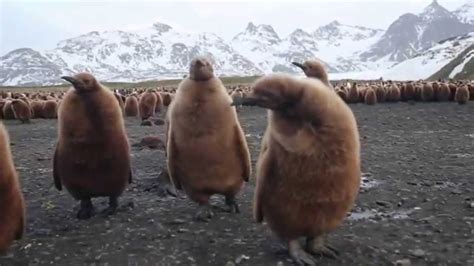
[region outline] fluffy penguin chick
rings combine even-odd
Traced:
[[[169,174],[172,182],[177,189],[183,189],[190,199],[198,203],[200,207],[196,217],[199,221],[208,221],[213,215],[208,203],[210,196],[214,194],[224,195],[226,204],[230,212],[239,212],[235,197],[242,187],[244,182],[249,180],[251,170],[250,157],[245,137],[238,121],[235,108],[231,106],[231,99],[221,81],[214,76],[212,66],[209,61],[200,57],[194,59],[191,64],[189,77],[182,81],[169,108],[167,120],[167,153]]]
[[[25,101],[17,99],[16,99],[12,101],[12,107],[15,117],[23,123],[30,123],[31,115],[31,110],[29,106]]]
[[[91,74],[81,73],[71,77],[61,77],[74,85],[67,93],[59,107],[58,124],[58,140],[54,158],[53,173],[55,186],[59,190],[64,186],[76,200],[81,200],[81,207],[77,215],[78,219],[89,219],[93,214],[93,206],[90,198],[97,197],[109,197],[109,207],[103,213],[108,214],[115,213],[118,203],[118,199],[131,179],[130,156],[130,149],[119,104],[112,91],[102,86]]]
[[[310,78],[315,78],[320,80],[330,88],[332,88],[332,86],[329,81],[327,73],[324,66],[322,62],[316,59],[311,59],[313,60],[308,60],[303,63],[303,64],[296,62],[292,62],[292,64],[302,69],[306,76]]]
[[[269,122],[265,133],[257,166],[257,177],[254,204],[254,215],[258,222],[265,220],[274,233],[289,243],[289,254],[299,264],[315,264],[314,258],[307,253],[336,257],[338,252],[324,243],[324,236],[339,226],[353,205],[360,187],[360,149],[359,136],[355,118],[349,107],[332,91],[320,81],[313,79],[296,79],[287,75],[270,75],[258,80],[252,87],[252,93],[233,104],[257,106],[269,109]],[[298,241],[298,237],[307,237],[306,250],[302,249]]]
[[[2,123],[0,123],[0,256],[7,252],[7,250],[13,241],[21,238],[24,230],[25,215],[24,213],[25,209],[23,196],[21,191],[19,182],[12,158],[10,147],[9,138],[7,133]]]

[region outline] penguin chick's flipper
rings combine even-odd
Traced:
[[[62,185],[61,180],[59,176],[57,166],[57,156],[58,158],[57,154],[58,152],[57,147],[54,154],[53,163],[53,175],[55,187],[60,191],[62,190]]]

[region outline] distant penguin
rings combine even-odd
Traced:
[[[139,113],[141,120],[145,120],[153,116],[155,112],[155,108],[157,103],[157,97],[154,91],[150,89],[148,90],[142,94],[139,100]]]
[[[180,83],[174,99],[169,107],[167,119],[167,146],[168,172],[174,186],[178,189],[183,189],[190,199],[198,203],[200,207],[196,216],[197,220],[207,221],[212,218],[213,213],[209,205],[209,198],[214,194],[224,195],[227,208],[232,212],[240,212],[235,198],[242,188],[244,183],[249,180],[251,169],[250,155],[245,136],[238,120],[235,108],[231,106],[232,101],[221,81],[214,74],[212,65],[206,58],[198,57],[191,61],[189,76]]]
[[[470,96],[469,100],[472,101],[474,101],[474,84],[469,84],[467,85]]]
[[[4,105],[3,110],[3,119],[6,120],[13,120],[15,119],[15,115],[12,106],[12,100],[7,100]]]
[[[155,109],[155,113],[160,113],[163,108],[163,100],[160,93],[155,91],[154,93],[155,93],[157,101],[156,102]]]
[[[412,82],[410,82],[405,85],[404,95],[405,95],[404,97],[406,101],[411,101],[415,100],[415,96],[416,92],[415,91],[415,87]]]
[[[14,240],[22,239],[25,225],[25,206],[23,196],[21,190],[18,176],[14,164],[10,148],[10,143],[8,134],[2,123],[0,121],[0,203],[0,256],[5,255],[7,250]]]
[[[366,91],[364,99],[365,104],[369,105],[373,105],[377,103],[377,97],[373,89],[370,88]]]
[[[128,95],[125,101],[125,105],[124,109],[125,111],[125,115],[128,117],[134,117],[138,116],[139,111],[138,108],[138,101],[135,95]]]
[[[58,105],[56,101],[54,100],[46,100],[43,105],[42,113],[43,117],[43,118],[50,119],[56,119],[58,114]]]
[[[161,96],[163,101],[163,105],[166,107],[168,107],[170,105],[172,98],[170,93],[162,93]]]
[[[16,119],[21,121],[23,123],[30,123],[31,115],[31,110],[28,105],[24,100],[16,99],[12,101],[12,108]]]
[[[124,103],[121,95],[117,93],[114,93],[114,96],[119,104],[120,109],[123,115],[124,111]]]
[[[59,108],[58,129],[58,139],[53,162],[53,169],[54,183],[57,189],[61,191],[63,184],[75,199],[81,201],[81,207],[76,216],[80,219],[89,219],[95,212],[90,198],[97,197],[109,197],[109,206],[104,212],[109,215],[116,211],[119,197],[131,181],[130,148],[120,108],[113,92],[101,85],[91,74],[81,73],[71,77],[61,77],[71,83],[72,87],[65,96]]]
[[[422,88],[421,95],[421,100],[425,102],[429,102],[434,100],[434,92],[432,87],[431,84],[427,83],[425,83]]]
[[[336,257],[339,252],[325,244],[325,235],[336,229],[347,216],[358,194],[361,179],[359,134],[355,118],[351,110],[336,94],[320,81],[312,79],[297,79],[288,75],[269,75],[256,81],[252,87],[252,92],[245,98],[233,103],[261,107],[269,110],[268,124],[263,140],[257,167],[256,186],[254,200],[254,215],[258,223],[264,220],[275,234],[288,243],[290,256],[298,264],[315,265],[316,261],[310,254]],[[298,241],[300,237],[306,237],[306,247],[304,250]]]
[[[32,101],[31,101],[30,105],[32,113],[32,118],[43,118],[43,110],[45,102],[42,100],[34,100]]]
[[[470,95],[469,91],[467,86],[461,86],[459,87],[458,87],[456,92],[455,95],[455,101],[459,104],[465,104],[469,101]]]
[[[437,84],[436,88],[436,95],[437,101],[443,102],[448,101],[450,101],[451,97],[451,93],[452,95],[450,88],[444,83],[438,84],[439,83],[435,83],[432,85]],[[453,96],[455,93],[454,91]]]
[[[457,90],[457,86],[455,84],[449,83],[451,84],[446,84],[444,85],[448,86],[449,89],[451,93],[451,97],[450,100],[454,100],[454,97]]]
[[[377,102],[380,103],[385,102],[386,100],[386,92],[383,86],[383,85],[378,84],[375,91],[377,98]]]
[[[357,103],[359,99],[359,93],[358,86],[356,82],[353,82],[352,86],[349,88],[348,97],[348,103]]]
[[[320,60],[316,59],[306,60],[303,64],[296,62],[292,62],[292,64],[303,70],[303,71],[307,77],[311,78],[315,78],[320,80],[330,88],[332,89],[333,88],[329,81],[328,75],[324,65]]]
[[[4,117],[3,109],[7,101],[3,99],[0,99],[0,119],[2,119],[3,121]]]
[[[387,99],[388,102],[396,102],[400,101],[401,95],[401,93],[399,89],[396,84],[390,84],[388,88]]]

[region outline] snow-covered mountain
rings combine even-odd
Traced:
[[[452,37],[462,35],[474,30],[474,25],[465,23],[466,19],[460,22],[460,17],[467,18],[473,14],[463,13],[465,11],[469,12],[470,8],[459,8],[459,18],[456,14],[449,11],[440,5],[437,0],[433,0],[433,2],[423,10],[423,12],[417,15],[409,13],[402,15],[394,22],[389,27],[383,36],[367,51],[360,55],[363,60],[374,61],[387,58],[391,61],[398,62],[408,59],[424,50],[429,48],[440,41]]]
[[[474,45],[474,32],[461,36],[445,40],[416,56],[410,59],[404,61],[396,65],[384,73],[384,78],[397,80],[422,79],[427,79],[437,72],[456,58],[462,54],[461,58],[443,78],[452,78],[462,70],[465,64],[471,60],[474,52],[472,49]],[[471,52],[465,52],[469,50]]]
[[[191,59],[198,55],[206,55],[212,59],[217,75],[260,75],[264,73],[277,72],[301,73],[290,63],[316,57],[324,61],[330,73],[387,73],[392,74],[398,71],[400,77],[412,72],[405,70],[402,66],[410,67],[409,60],[418,58],[426,53],[431,53],[431,57],[424,59],[434,61],[426,64],[437,67],[441,65],[434,53],[445,54],[437,44],[441,40],[474,31],[472,4],[467,4],[452,12],[445,9],[434,0],[420,15],[404,14],[385,30],[348,25],[335,21],[311,31],[297,29],[287,36],[279,36],[271,25],[249,23],[245,29],[227,41],[213,33],[191,33],[175,29],[163,23],[156,23],[147,28],[135,31],[116,31],[92,32],[59,42],[55,48],[44,51],[22,48],[10,52],[0,58],[0,85],[22,85],[53,84],[61,82],[58,78],[62,75],[83,71],[91,72],[103,81],[137,81],[153,79],[179,78],[186,74]],[[413,78],[417,78],[421,75],[413,74]]]
[[[474,2],[471,0],[470,4],[469,2],[463,5],[452,13],[461,21],[461,22],[474,25]]]

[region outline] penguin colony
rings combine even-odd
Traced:
[[[255,171],[256,183],[253,205],[254,217],[257,222],[265,222],[278,237],[287,243],[290,257],[299,265],[316,265],[315,256],[337,257],[340,252],[326,243],[325,236],[335,230],[341,224],[355,202],[360,187],[360,146],[357,125],[353,114],[347,104],[364,103],[368,105],[400,102],[443,102],[454,101],[462,105],[474,100],[474,85],[469,82],[420,81],[410,82],[379,81],[330,83],[323,63],[318,60],[291,63],[303,71],[307,78],[298,78],[287,75],[270,75],[260,78],[251,86],[234,86],[227,89],[215,74],[210,60],[198,56],[191,63],[188,76],[175,88],[137,88],[112,91],[102,85],[91,74],[83,73],[62,78],[73,85],[68,91],[52,93],[40,92],[25,94],[3,92],[0,96],[0,119],[30,123],[32,119],[58,119],[58,139],[53,160],[53,184],[59,190],[65,188],[72,197],[80,202],[77,219],[88,219],[97,213],[90,199],[97,197],[107,197],[110,205],[100,213],[107,215],[115,214],[119,204],[118,200],[132,181],[132,172],[130,162],[130,146],[125,130],[123,117],[135,117],[155,125],[155,114],[166,111],[166,139],[162,141],[158,136],[145,137],[139,145],[144,147],[166,149],[167,169],[163,175],[171,187],[182,191],[199,206],[195,216],[198,221],[209,221],[215,215],[209,205],[209,198],[215,194],[224,196],[224,207],[228,212],[239,213],[238,195],[252,174],[250,154],[243,130],[237,118],[237,110],[243,106],[255,106],[268,110],[268,124],[263,138]],[[6,252],[13,241],[22,238],[25,219],[24,202],[9,146],[8,133],[0,123],[0,190],[8,192],[0,195],[0,255]],[[307,240],[303,248],[297,240],[302,237]]]

